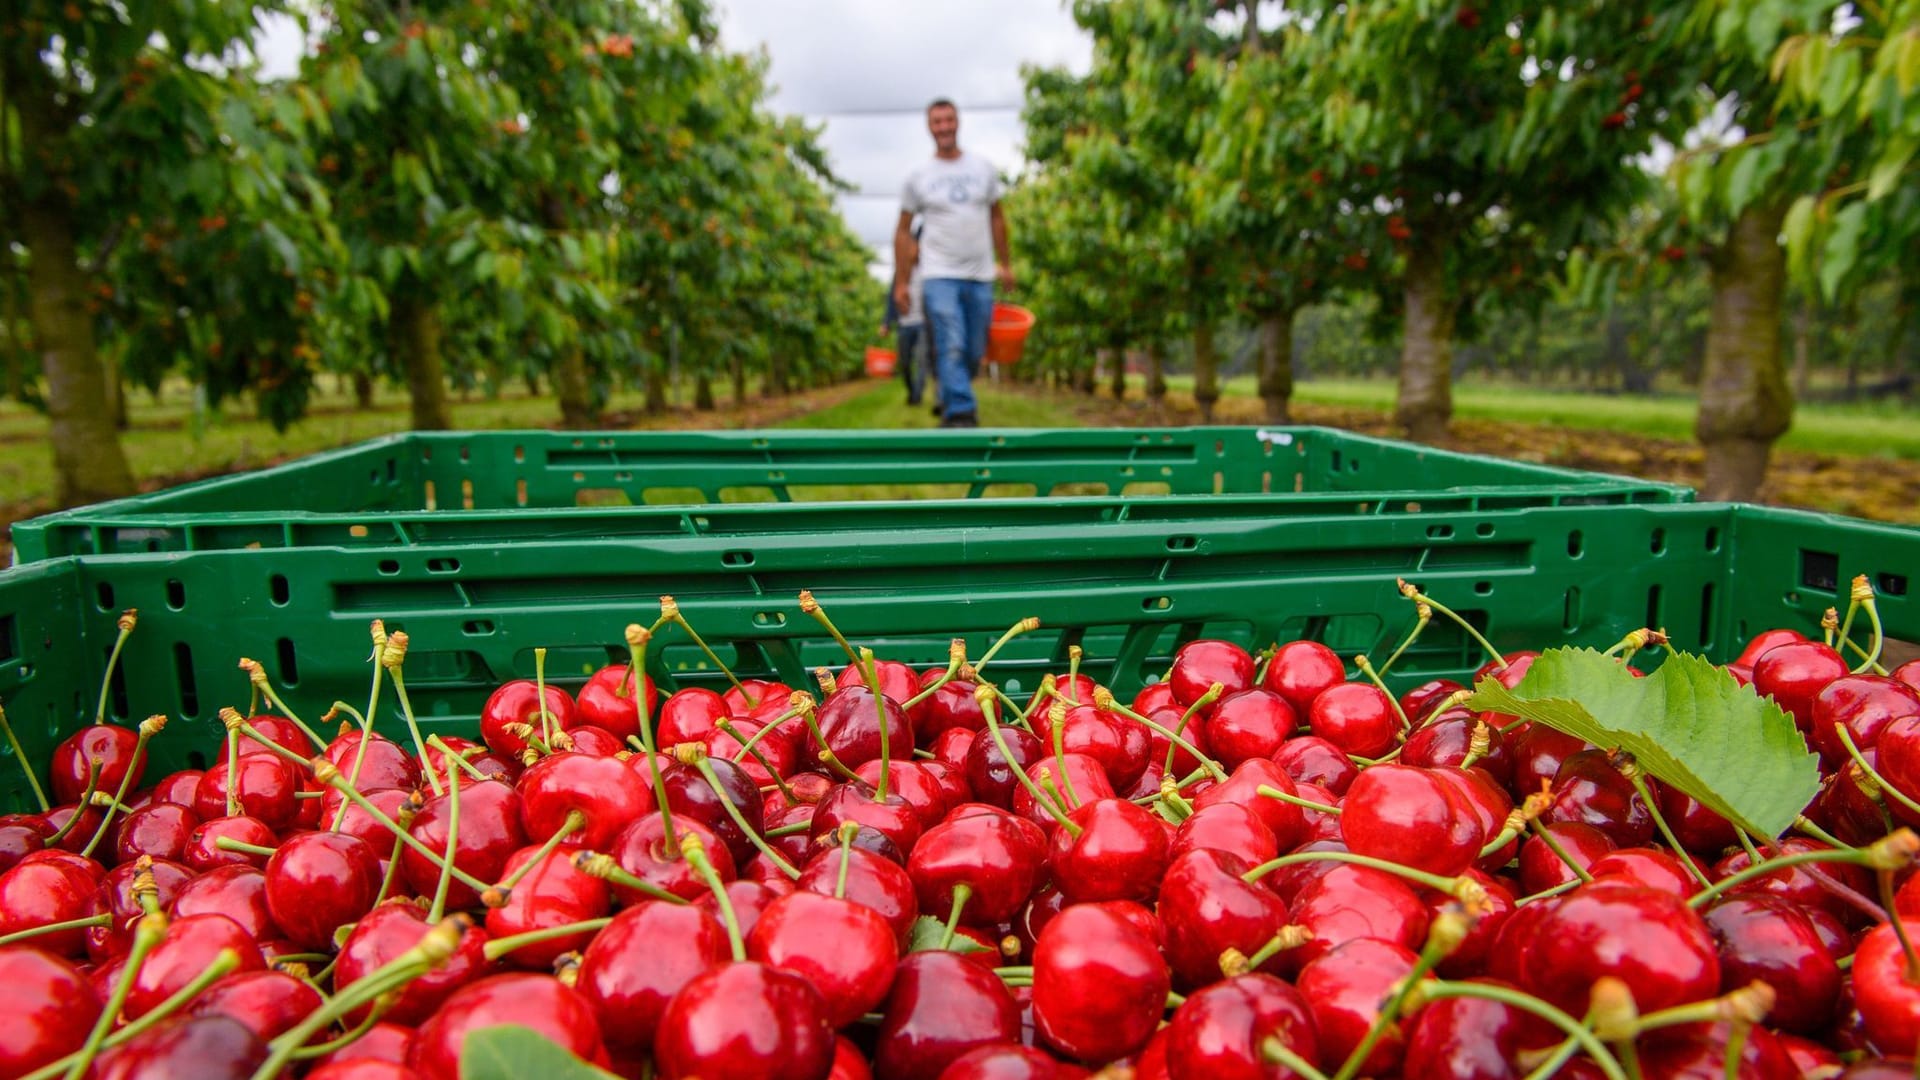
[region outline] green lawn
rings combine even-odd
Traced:
[[[812,429],[906,429],[938,427],[938,422],[927,405],[906,406],[904,386],[896,380],[878,386],[865,394],[829,408],[793,418],[777,426]],[[1040,427],[1079,426],[1083,421],[1062,410],[1059,404],[1036,398],[1028,393],[1000,390],[983,378],[976,383],[980,421],[987,427]]]

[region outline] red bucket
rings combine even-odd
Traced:
[[[869,346],[865,352],[865,372],[870,377],[883,378],[890,377],[895,373],[897,358],[895,350]]]
[[[1034,322],[1035,315],[1027,308],[1005,303],[995,303],[989,330],[986,358],[989,363],[1005,364],[1017,361],[1023,353],[1025,339]]]

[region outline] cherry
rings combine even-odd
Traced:
[[[1720,990],[1720,969],[1711,936],[1700,916],[1680,898],[1659,890],[1609,882],[1598,882],[1577,888],[1554,901],[1551,909],[1532,925],[1521,982],[1531,992],[1576,1015],[1586,1011],[1591,985],[1603,975],[1623,980],[1642,1014],[1710,997]]]
[[[1327,689],[1344,683],[1346,679],[1345,666],[1333,650],[1321,643],[1303,640],[1290,642],[1279,647],[1269,664],[1261,685],[1285,698],[1299,715],[1305,716],[1314,698]]]
[[[639,707],[634,695],[629,664],[610,664],[596,671],[580,689],[575,698],[576,710],[582,722],[606,730],[619,739],[639,735]],[[644,676],[643,684],[648,716],[658,716],[658,693],[651,676]]]
[[[287,750],[303,759],[311,759],[317,752],[310,738],[296,724],[284,717],[265,714],[247,717],[247,723],[270,743]],[[272,752],[249,736],[240,741],[241,754]]]
[[[1875,746],[1884,729],[1894,720],[1920,717],[1920,692],[1889,677],[1863,674],[1841,676],[1819,690],[1812,699],[1810,741],[1830,770],[1851,759],[1844,743],[1834,729],[1843,724],[1855,747],[1864,750]]]
[[[528,842],[522,827],[521,799],[516,789],[502,781],[479,781],[462,788],[459,827],[451,858],[455,866],[481,882],[500,881],[508,857]],[[408,831],[436,856],[448,857],[449,794],[430,799],[415,817]],[[415,894],[433,896],[442,873],[440,866],[409,846],[401,848],[400,873]],[[449,883],[448,904],[453,910],[480,906],[481,898],[473,889],[456,878]]]
[[[870,908],[854,902],[801,890],[772,902],[746,940],[748,958],[800,976],[819,993],[829,1028],[843,1028],[880,1004],[890,987],[901,954],[890,925]]]
[[[1152,741],[1149,731],[1142,725],[1116,712],[1100,710],[1088,704],[1066,709],[1060,728],[1059,748],[1070,753],[1083,754],[1099,762],[1115,790],[1130,788],[1147,768]],[[1050,720],[1043,735],[1043,740],[1051,748],[1055,743]]]
[[[0,874],[10,869],[31,853],[45,849],[44,840],[55,831],[39,817],[35,816],[25,821],[0,824]]]
[[[1342,837],[1353,852],[1387,860],[1442,876],[1454,876],[1472,865],[1486,839],[1474,804],[1436,771],[1389,763],[1364,769],[1348,790],[1340,821]]]
[[[895,862],[855,847],[846,852],[846,898],[873,909],[892,927],[897,944],[904,950],[908,942],[913,922],[920,914],[914,882],[906,870]],[[808,863],[795,883],[796,890],[831,896],[837,894],[843,850],[836,846],[825,850]]]
[[[938,1080],[1059,1080],[1063,1074],[1062,1064],[1044,1052],[1018,1044],[995,1044],[976,1048],[957,1058],[940,1073]]]
[[[933,740],[948,731],[957,730],[978,732],[986,726],[984,714],[975,696],[977,684],[971,681],[957,678],[945,684],[910,710],[909,718],[918,739],[923,742]],[[944,676],[946,669],[935,667],[921,673],[918,688],[923,691]]]
[[[740,755],[746,740],[753,740],[762,729],[762,725],[747,720],[731,720],[727,729],[715,728],[698,741],[709,759],[723,759],[738,765],[759,789],[774,786],[774,776],[786,777],[796,771],[799,750],[796,743],[776,732],[758,740],[754,745],[757,754]]]
[[[1338,945],[1355,938],[1372,937],[1411,948],[1419,947],[1425,939],[1429,918],[1428,910],[1411,888],[1396,876],[1367,867],[1331,863],[1325,871],[1303,884],[1290,901],[1292,923],[1304,927],[1312,937],[1303,945],[1280,953],[1283,966],[1294,971]]]
[[[1203,697],[1216,682],[1223,686],[1222,697],[1250,688],[1253,684],[1256,668],[1254,659],[1244,648],[1230,642],[1211,639],[1201,639],[1186,643],[1176,652],[1167,679],[1174,702],[1184,709]]]
[[[887,765],[889,796],[898,795],[914,812],[922,831],[943,819],[951,806],[950,790],[942,777],[927,768],[932,763],[913,761],[889,761]],[[881,762],[877,759],[863,764],[854,772],[868,786],[876,785],[881,773]],[[902,850],[908,850],[913,845],[907,844]]]
[[[1890,677],[1914,689],[1920,689],[1920,658],[1916,658],[1898,666],[1890,673]]]
[[[0,947],[0,1076],[22,1077],[81,1048],[102,1010],[81,972],[63,959],[37,948],[20,945]]]
[[[689,899],[704,895],[709,891],[705,882],[677,852],[668,854],[664,820],[657,814],[651,814],[638,819],[615,837],[607,852],[622,869],[663,891]],[[674,818],[674,829],[679,836],[696,835],[701,840],[709,860],[724,883],[738,876],[730,850],[708,826],[698,820]],[[645,893],[613,882],[611,889],[613,899],[620,904],[636,904],[652,898]]]
[[[1195,812],[1178,826],[1170,843],[1169,853],[1172,860],[1191,850],[1210,850],[1233,854],[1251,866],[1271,860],[1279,855],[1279,848],[1272,832],[1254,809],[1238,803],[1215,803]]]
[[[1253,688],[1225,695],[1214,704],[1206,722],[1206,738],[1210,751],[1219,762],[1230,769],[1249,759],[1271,757],[1292,734],[1298,722],[1295,710],[1281,694],[1264,688]]]
[[[385,857],[390,854],[394,846],[394,836],[387,826],[357,804],[348,803],[344,815],[339,816],[340,825],[336,831],[361,838]],[[397,821],[404,808],[410,808],[412,792],[398,789],[384,789],[366,792],[363,797],[389,819]],[[322,819],[330,823],[344,798],[329,788],[329,797],[323,801]],[[471,784],[462,786],[463,798],[466,788]]]
[[[1164,1055],[1171,1080],[1261,1080],[1294,1076],[1293,1072],[1266,1061],[1261,1047],[1272,1038],[1309,1063],[1321,1057],[1312,1014],[1298,990],[1279,979],[1262,973],[1250,973],[1211,985],[1191,995],[1176,1011],[1168,1027]]]
[[[1553,781],[1553,801],[1541,819],[1545,823],[1579,822],[1600,830],[1617,846],[1629,847],[1644,845],[1652,838],[1655,829],[1651,814],[1629,780],[1612,765],[1607,750],[1582,750],[1565,759]]]
[[[300,833],[284,841],[266,865],[266,903],[275,923],[298,945],[321,951],[333,947],[335,928],[358,920],[370,910],[382,884],[381,858],[365,840],[339,833]]]
[[[238,957],[235,973],[264,969],[265,962],[257,945],[237,922],[223,914],[201,914],[172,919],[160,943],[148,954],[135,977],[124,1011],[127,1019],[137,1019],[191,982],[210,965],[222,950],[232,949]]]
[[[1721,990],[1732,991],[1759,979],[1771,985],[1778,995],[1766,1019],[1770,1025],[1809,1034],[1825,1029],[1839,995],[1841,972],[1813,925],[1798,906],[1786,900],[1763,895],[1731,896],[1714,904],[1703,916],[1715,942],[1721,968]]]
[[[581,723],[566,732],[572,747],[571,752],[597,758],[613,758],[628,751],[628,745],[617,735],[597,726]],[[488,752],[469,762],[485,775],[497,777],[511,777],[514,770],[503,760]]]
[[[669,696],[659,710],[657,722],[657,746],[663,749],[685,742],[698,741],[717,727],[717,720],[730,716],[730,711],[721,695],[703,687],[685,687]]]
[[[694,977],[668,1004],[655,1037],[654,1056],[662,1080],[753,1080],[776,1075],[801,1080],[824,1080],[833,1067],[836,1043],[820,994],[802,976],[757,962],[737,962],[714,967]]]
[[[783,712],[793,691],[791,687],[779,681],[750,678],[741,679],[738,687],[731,686],[722,694],[723,702],[732,714],[741,716],[753,708],[765,708],[777,705]],[[749,706],[748,695],[758,704]]]
[[[1445,978],[1470,978],[1485,973],[1503,927],[1518,909],[1517,896],[1508,879],[1492,876],[1478,869],[1468,871],[1465,876],[1478,883],[1487,895],[1477,906],[1478,917],[1459,944],[1438,963],[1437,970]],[[1445,894],[1428,893],[1425,899],[1431,915],[1438,915],[1453,899]]]
[[[550,976],[521,973],[494,975],[469,984],[456,991],[429,1020],[417,1028],[408,1046],[406,1064],[425,1080],[459,1080],[460,1054],[469,1032],[506,1023],[529,1028],[574,1055],[590,1062],[603,1059],[599,1023],[583,995]]]
[[[1763,631],[1749,639],[1732,663],[1751,667],[1764,654],[1776,646],[1793,642],[1803,642],[1807,640],[1806,636],[1797,630],[1777,628]]]
[[[1031,780],[1044,790],[1049,784],[1060,793],[1062,809],[1069,811],[1098,799],[1118,797],[1100,762],[1083,754],[1067,753],[1059,755],[1049,755],[1036,761],[1026,769]],[[1050,829],[1055,825],[1054,817],[1037,804],[1027,786],[1023,785],[1014,792],[1013,810]]]
[[[487,909],[485,924],[489,935],[497,939],[601,917],[610,912],[611,900],[607,883],[580,870],[566,850],[545,851],[540,847],[526,847],[512,854],[502,870],[509,877],[537,858],[539,862],[514,884],[504,905]],[[585,931],[525,945],[507,954],[506,959],[512,965],[537,970],[549,970],[559,955],[586,947],[593,934]]]
[[[1403,1076],[1455,1080],[1519,1080],[1526,1072],[1513,1064],[1521,1051],[1551,1044],[1555,1033],[1542,1021],[1504,1002],[1472,997],[1440,999],[1425,1006],[1414,1019],[1407,1035]],[[1492,979],[1472,979],[1475,983],[1514,989],[1510,984]]]
[[[542,698],[536,680],[518,679],[504,683],[494,690],[482,707],[480,714],[481,737],[489,748],[509,759],[516,760],[529,748],[525,739],[507,730],[510,725],[525,724],[538,736],[545,729],[564,731],[579,722],[574,700],[565,690],[550,683],[545,686],[546,717],[544,724],[540,705]]]
[[[1761,695],[1770,697],[1793,717],[1803,732],[1809,731],[1813,724],[1813,698],[1826,685],[1848,674],[1848,666],[1835,650],[1821,642],[1797,641],[1778,645],[1761,654],[1753,663],[1753,689]]]
[[[112,921],[106,926],[88,928],[88,951],[95,959],[123,955],[131,945],[131,927],[146,911],[132,890],[140,871],[137,864],[123,864],[108,872],[99,883],[96,895],[103,904]],[[182,888],[193,879],[193,871],[181,864],[164,860],[153,860],[150,867],[157,905],[163,909],[173,902]]]
[[[1342,683],[1328,688],[1315,697],[1305,713],[1313,735],[1326,739],[1348,754],[1365,758],[1379,758],[1392,749],[1399,734],[1400,722],[1388,697],[1376,687],[1365,683]]]
[[[571,814],[579,814],[584,823],[562,843],[599,850],[634,819],[654,809],[652,793],[641,777],[614,758],[589,756],[578,752],[549,755],[525,770],[517,782],[524,835],[543,841],[565,826]],[[705,786],[696,773],[694,781]]]
[[[1222,803],[1237,803],[1251,808],[1272,831],[1279,849],[1287,851],[1299,843],[1306,830],[1305,814],[1298,805],[1259,794],[1260,787],[1269,787],[1287,794],[1298,794],[1297,784],[1275,763],[1264,759],[1251,759],[1234,769],[1227,780],[1197,795],[1192,801],[1197,811]]]
[[[1294,781],[1318,784],[1337,795],[1343,795],[1360,770],[1345,753],[1326,739],[1308,735],[1292,737],[1270,756]]]
[[[1475,714],[1465,709],[1451,709],[1423,721],[1410,735],[1397,760],[1400,764],[1422,766],[1457,766],[1465,762],[1471,750],[1475,732],[1482,722]],[[1487,751],[1475,758],[1474,763],[1503,785],[1511,780],[1514,761],[1506,737],[1490,725],[1486,727]]]
[[[1805,866],[1795,866],[1762,875],[1735,888],[1736,893],[1767,893],[1784,897],[1805,907],[1822,909],[1845,922],[1859,917],[1859,912],[1831,891]],[[1859,893],[1871,890],[1870,878],[1861,867],[1830,863],[1817,867],[1820,874]],[[1746,869],[1752,863],[1745,851],[1736,851],[1714,864],[1710,876],[1717,880]],[[1830,849],[1826,844],[1794,835],[1778,844],[1779,854],[1796,854]]]
[[[263,871],[250,865],[227,865],[205,871],[181,886],[167,911],[175,918],[208,914],[221,914],[235,922],[254,941],[263,941],[278,937],[282,932],[272,918],[266,900],[266,878]]]
[[[918,694],[922,688],[921,677],[915,674],[909,665],[895,661],[876,659],[873,663],[883,696],[896,703],[903,704]],[[838,687],[867,686],[863,664],[849,663],[838,675],[836,681]]]
[[[292,1029],[324,1004],[320,994],[310,983],[281,971],[264,970],[234,973],[216,981],[195,999],[191,1012],[195,1016],[226,1015],[242,1022],[264,1043]]]
[[[863,685],[841,687],[821,701],[816,720],[826,745],[849,769],[880,757],[881,743],[880,715],[876,710],[873,692]],[[905,758],[913,745],[913,731],[901,706],[882,691],[880,707],[884,713],[891,753]],[[809,732],[804,753],[809,760],[816,758],[823,748]]]
[[[964,776],[967,757],[977,738],[986,738],[978,731],[964,727],[949,727],[939,732],[928,741],[928,749],[935,759],[949,766]]]
[[[878,800],[876,790],[865,781],[856,779],[835,787],[815,806],[809,829],[816,842],[835,836],[841,824],[850,821],[872,829],[888,839],[902,855],[911,850],[922,834],[922,816],[903,794],[891,790],[884,801]]]
[[[27,860],[0,875],[0,937],[52,924],[87,918],[97,912],[98,904],[94,881],[84,873],[71,867],[53,862]],[[31,938],[33,945],[59,957],[76,958],[86,954],[86,936],[83,929],[68,929]]]
[[[1182,854],[1170,864],[1160,888],[1158,911],[1165,935],[1165,954],[1178,984],[1188,989],[1213,983],[1222,977],[1221,955],[1231,948],[1250,958],[1262,949],[1288,922],[1287,905],[1263,885],[1246,883],[1242,878],[1251,866],[1233,854],[1200,848]],[[1278,958],[1267,961],[1267,969],[1279,971]]]
[[[157,783],[149,792],[152,803],[168,802],[193,807],[198,784],[203,774],[202,770],[190,770],[175,771]]]
[[[964,884],[970,893],[961,917],[963,923],[992,927],[1013,917],[1033,894],[1045,848],[1044,833],[1032,822],[997,810],[993,812],[957,814],[924,833],[909,855],[907,870],[914,884],[919,910],[933,913],[951,910],[955,889]]]
[[[953,952],[936,950],[914,953],[903,958],[895,972],[893,985],[882,1007],[883,1018],[875,1036],[873,1066],[876,1074],[894,1080],[935,1080],[956,1058],[979,1046],[1018,1041],[1021,1033],[1020,1010],[1002,980],[989,970]]]
[[[1016,790],[1021,787],[1013,772],[1015,766],[1024,770],[1050,753],[1035,735],[1022,729],[1002,727],[1001,734],[1014,761],[1011,765],[991,738],[984,737],[976,738],[967,753],[965,768],[967,783],[978,800],[1005,808],[1012,806]]]
[[[120,790],[123,780],[131,773],[130,788],[138,785],[146,761],[134,761],[139,735],[131,729],[111,725],[98,724],[85,727],[64,739],[56,746],[49,760],[48,769],[52,795],[57,803],[77,803],[86,792],[93,768],[98,764],[99,774],[94,789],[111,794]]]
[[[1562,858],[1542,838],[1535,836],[1522,843],[1519,853],[1520,882],[1523,891],[1530,894],[1545,891],[1578,879]],[[1614,848],[1613,842],[1599,829],[1578,822],[1563,822],[1543,826],[1571,861],[1585,871],[1593,862]]]
[[[1402,711],[1414,725],[1418,726],[1429,720],[1429,715],[1443,701],[1455,693],[1467,688],[1455,680],[1443,678],[1427,681],[1403,693],[1398,700]]]
[[[1122,799],[1110,798],[1087,803],[1071,812],[1067,819],[1080,830],[1076,833],[1064,827],[1053,832],[1047,863],[1054,881],[1071,904],[1109,900],[1152,900],[1168,864],[1168,834],[1164,823],[1147,809]]]
[[[723,923],[703,906],[644,901],[620,912],[587,946],[580,966],[577,987],[596,1011],[610,1049],[640,1057],[649,1054],[661,1019],[670,1000],[696,976],[729,960],[729,943]]]
[[[1876,926],[1861,938],[1853,959],[1852,982],[1854,999],[1867,1033],[1875,1045],[1895,1051],[1914,1051],[1916,1031],[1920,1031],[1920,981],[1910,978],[1905,957],[1892,924],[1888,922]],[[1902,917],[1902,923],[1910,937],[1920,933],[1920,926]]]
[[[1170,975],[1155,940],[1131,919],[1104,904],[1079,904],[1066,907],[1041,930],[1034,949],[1033,1008],[1036,1034],[1051,1047],[1079,1060],[1107,1062],[1141,1050],[1159,1024],[1171,986]]]
[[[1362,937],[1339,945],[1304,967],[1295,983],[1299,993],[1309,1004],[1324,1064],[1344,1062],[1380,1019],[1382,1003],[1391,997],[1398,983],[1411,973],[1419,958],[1408,949],[1391,943]],[[1395,1027],[1376,1042],[1360,1066],[1361,1075],[1377,1076],[1391,1073],[1398,1065],[1405,1048],[1404,1034]]]
[[[1727,1075],[1730,1029],[1727,1023],[1714,1024],[1694,1023],[1659,1029],[1643,1038],[1639,1059],[1642,1075],[1650,1080],[1711,1080]],[[1737,1076],[1758,1080],[1798,1080],[1801,1076],[1791,1055],[1768,1028],[1753,1026],[1746,1032],[1736,1062]]]
[[[1604,854],[1587,865],[1588,872],[1595,880],[1610,879],[1665,891],[1684,899],[1689,898],[1700,891],[1701,884],[1688,870],[1681,858],[1663,849],[1639,847],[1615,849]],[[1745,984],[1745,980],[1728,988]]]
[[[1737,833],[1731,823],[1718,813],[1679,789],[1666,785],[1660,785],[1654,788],[1660,813],[1683,846],[1692,854],[1713,856],[1737,843]]]
[[[194,828],[200,824],[200,818],[189,808],[175,803],[159,802],[150,804],[132,812],[119,824],[114,837],[114,854],[120,862],[131,862],[142,854],[159,859],[179,860],[183,858]]]
[[[294,767],[279,756],[267,752],[239,756],[232,773],[238,782],[230,782],[228,764],[224,758],[203,775],[196,790],[194,809],[203,822],[226,816],[229,789],[238,792],[235,801],[240,813],[257,819],[268,828],[279,832],[294,823],[301,809],[295,795],[301,788]]]
[[[418,1080],[418,1075],[402,1063],[368,1058],[356,1058],[340,1059],[330,1054],[321,1066],[306,1074],[306,1080]],[[402,1052],[404,1054],[404,1039],[411,1034],[406,1029],[390,1028],[400,1033]],[[371,1032],[346,1048],[351,1049],[373,1037]],[[376,1024],[375,1031],[390,1025]]]
[[[268,1057],[268,1047],[244,1024],[228,1015],[172,1017],[98,1056],[89,1075],[96,1080],[246,1080]]]
[[[1513,766],[1508,788],[1518,799],[1541,790],[1543,784],[1551,784],[1566,759],[1588,747],[1584,741],[1541,724],[1527,724],[1515,732],[1510,743],[1513,753]],[[1492,727],[1496,714],[1486,714],[1481,717]]]
[[[377,905],[355,924],[341,947],[333,979],[336,990],[346,989],[416,946],[432,927],[422,907],[406,900],[390,900]],[[414,979],[393,995],[383,1019],[399,1025],[423,1024],[454,991],[480,977],[491,966],[483,951],[489,935],[483,928],[469,928],[461,935],[458,946],[443,965]],[[364,1006],[348,1013],[344,1019],[350,1024],[362,1022],[368,1010]]]
[[[349,730],[335,738],[321,754],[346,777],[353,781],[355,789],[363,793],[390,788],[411,789],[421,784],[419,763],[405,750],[391,740],[376,733],[366,743],[364,755],[361,750],[362,734],[357,730]]]

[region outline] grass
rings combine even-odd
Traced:
[[[1657,438],[1692,441],[1697,401],[1685,395],[1625,396],[1466,381],[1453,387],[1456,418],[1540,424],[1576,430],[1606,430]],[[1779,442],[1780,448],[1821,453],[1888,456],[1920,460],[1920,412],[1895,401],[1848,404],[1817,402],[1797,406],[1792,429]],[[1297,383],[1295,399],[1302,403],[1386,411],[1392,408],[1396,387],[1389,381],[1335,380],[1313,379]],[[1253,377],[1228,379],[1222,391],[1233,396],[1258,396]],[[1190,391],[1192,377],[1169,377],[1170,386]]]
[[[864,394],[828,408],[787,420],[775,426],[808,429],[909,429],[938,427],[938,421],[926,405],[907,406],[903,387],[897,382],[887,382]],[[1079,426],[1077,418],[1063,414],[1058,406],[1023,393],[998,389],[984,377],[975,384],[982,424],[995,427],[1034,427]]]

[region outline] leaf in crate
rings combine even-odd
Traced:
[[[910,930],[909,952],[940,951],[946,932],[945,924],[939,919],[931,916],[920,916],[915,921]],[[989,951],[986,947],[969,937],[956,933],[947,950],[963,954]]]
[[[1492,679],[1480,681],[1467,705],[1473,709],[1507,714],[1543,724],[1607,749],[1620,748],[1634,755],[1643,771],[1682,791],[1756,835],[1778,837],[1816,794],[1819,782],[1818,758],[1809,751],[1791,716],[1702,657],[1675,652],[1646,678],[1635,678],[1621,662],[1591,649],[1562,648],[1545,651],[1511,692]]]
[[[460,1080],[523,1080],[533,1076],[543,1080],[619,1080],[614,1075],[587,1063],[532,1029],[521,1025],[505,1024],[476,1029],[466,1037],[460,1057]]]

